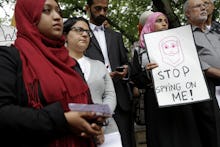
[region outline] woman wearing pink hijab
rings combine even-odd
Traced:
[[[155,12],[151,14],[150,14],[147,20],[146,21],[144,26],[141,32],[140,38],[139,42],[140,40],[140,46],[141,48],[145,48],[144,40],[143,35],[148,33],[160,31],[169,29],[168,28],[168,20],[167,18],[163,13],[159,12]]]
[[[143,35],[149,33],[159,31],[168,30],[168,19],[163,13],[159,12],[155,12],[149,15],[141,32],[139,42],[139,49],[134,54],[131,78],[132,80],[139,89],[145,89],[144,100],[144,105],[146,128],[146,135],[147,147],[201,147],[200,138],[199,140],[198,132],[194,120],[190,105],[170,107],[163,108],[159,108],[152,83],[150,70],[159,66],[155,63],[150,63],[148,59],[147,52],[146,54],[147,49],[145,46]]]

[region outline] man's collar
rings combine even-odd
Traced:
[[[198,29],[201,30],[198,26],[191,25],[192,27],[193,32],[194,31]]]
[[[101,30],[105,30],[104,27],[104,25],[98,26],[94,25],[96,24],[90,23],[89,24],[92,31],[93,31],[98,27],[100,27]]]
[[[206,25],[204,30],[203,31],[200,27],[193,25],[192,26],[192,30],[193,32],[197,30],[198,30],[205,33],[209,31],[209,30]]]

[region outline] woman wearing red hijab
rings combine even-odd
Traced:
[[[15,42],[15,47],[0,47],[0,121],[1,143],[10,146],[22,146],[31,147],[35,146],[40,147],[46,146],[59,147],[90,147],[94,146],[92,137],[102,134],[101,127],[94,123],[90,123],[99,119],[93,112],[82,112],[70,111],[68,107],[68,103],[80,103],[87,104],[91,103],[90,93],[87,85],[80,74],[80,69],[76,61],[69,57],[67,50],[64,46],[63,25],[60,8],[56,0],[17,0],[15,11],[15,15],[17,31],[17,38]]]

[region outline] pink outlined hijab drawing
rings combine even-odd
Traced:
[[[180,41],[177,37],[173,36],[168,36],[170,37],[166,37],[160,41],[159,45],[160,53],[161,51],[162,60],[164,63],[172,66],[175,67],[182,63],[184,61],[184,57],[183,55],[181,46]]]

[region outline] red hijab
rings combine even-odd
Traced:
[[[72,68],[77,64],[73,59],[69,57],[67,49],[64,46],[64,36],[58,40],[52,40],[42,35],[38,30],[36,24],[39,22],[45,1],[46,0],[17,0],[15,11],[16,26],[18,31],[17,34],[17,38],[15,42],[15,46],[20,52],[21,59],[22,61],[23,77],[28,95],[29,100],[29,104],[33,107],[39,108],[41,104],[38,97],[37,92],[39,84],[45,99],[46,99],[47,103],[52,103],[57,101],[61,102],[63,106],[65,111],[68,111],[68,102],[83,103],[89,103],[88,94],[88,87],[79,74],[75,72]]]

